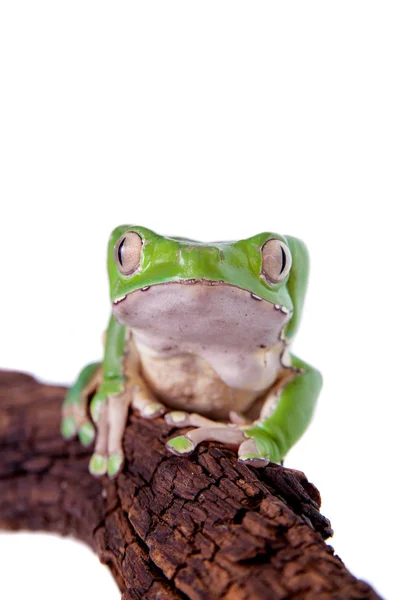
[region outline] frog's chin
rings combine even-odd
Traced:
[[[182,351],[195,352],[200,348],[211,346],[218,346],[228,352],[238,349],[252,352],[275,345],[282,337],[282,331],[292,315],[287,308],[279,304],[274,304],[244,289],[222,282],[199,281],[173,282],[153,285],[137,290],[113,301],[113,311],[117,321],[132,330],[139,340],[156,351],[168,350],[172,352]]]

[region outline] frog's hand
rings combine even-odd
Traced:
[[[126,425],[129,404],[131,397],[130,390],[126,389],[125,381],[118,379],[113,380],[109,378],[104,380],[98,391],[91,401],[90,411],[97,428],[95,450],[89,465],[90,472],[97,477],[107,473],[111,477],[115,476],[121,470],[124,460],[122,441]]]
[[[302,435],[310,422],[322,384],[322,378],[319,372],[296,357],[292,355],[292,366],[298,370],[298,375],[293,379],[282,389],[277,406],[271,416],[257,422],[251,427],[244,431],[248,438],[239,449],[239,456],[241,460],[253,462],[257,465],[262,460],[279,463],[294,444]]]
[[[101,363],[93,363],[86,366],[80,373],[75,383],[69,390],[62,406],[62,412],[61,433],[65,439],[69,439],[78,434],[83,445],[90,445],[94,439],[95,433],[93,425],[90,421],[87,412],[87,408],[89,397],[93,394],[100,383],[101,379]]]
[[[89,469],[93,475],[100,476],[106,473],[111,477],[115,477],[120,471],[123,465],[124,459],[122,443],[127,421],[128,410],[130,405],[139,410],[142,417],[149,418],[155,418],[165,411],[164,406],[152,397],[144,382],[138,374],[130,372],[125,378],[118,377],[105,379],[97,393],[93,398],[91,404],[91,415],[97,426],[97,434],[94,454],[90,462]]]

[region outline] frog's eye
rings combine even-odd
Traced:
[[[277,239],[269,239],[264,245],[262,249],[262,268],[264,277],[272,283],[277,283],[283,281],[291,268],[292,260],[290,251],[287,245]]]
[[[126,276],[134,273],[139,268],[142,248],[142,238],[135,232],[127,232],[119,239],[115,247],[114,258],[118,269],[120,273]]]

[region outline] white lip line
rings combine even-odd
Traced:
[[[278,304],[274,304],[274,308],[281,311],[281,312],[285,314],[289,314],[291,311],[284,306]],[[263,298],[257,295],[252,292],[250,292],[251,297],[256,300],[262,302]],[[117,304],[122,301],[128,296],[126,295],[120,297],[115,299],[112,304]],[[140,288],[135,291],[147,291],[152,286],[144,286],[146,287]]]
[[[284,306],[283,305],[275,304],[274,307],[276,310],[280,310],[281,312],[285,314],[289,314],[291,311]]]
[[[285,314],[289,314],[291,311],[284,306],[283,305],[275,304],[274,303],[274,307],[276,310],[280,310],[280,311]],[[250,292],[252,298],[259,301],[263,300],[263,298],[251,292],[251,294]]]

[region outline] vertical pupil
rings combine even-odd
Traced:
[[[280,275],[282,274],[286,266],[287,261],[286,254],[282,246],[279,248],[281,248],[282,262],[282,266],[280,271]]]
[[[118,259],[120,263],[121,266],[123,266],[123,261],[122,257],[123,253],[123,247],[125,243],[126,238],[124,238],[121,242],[118,249]]]

